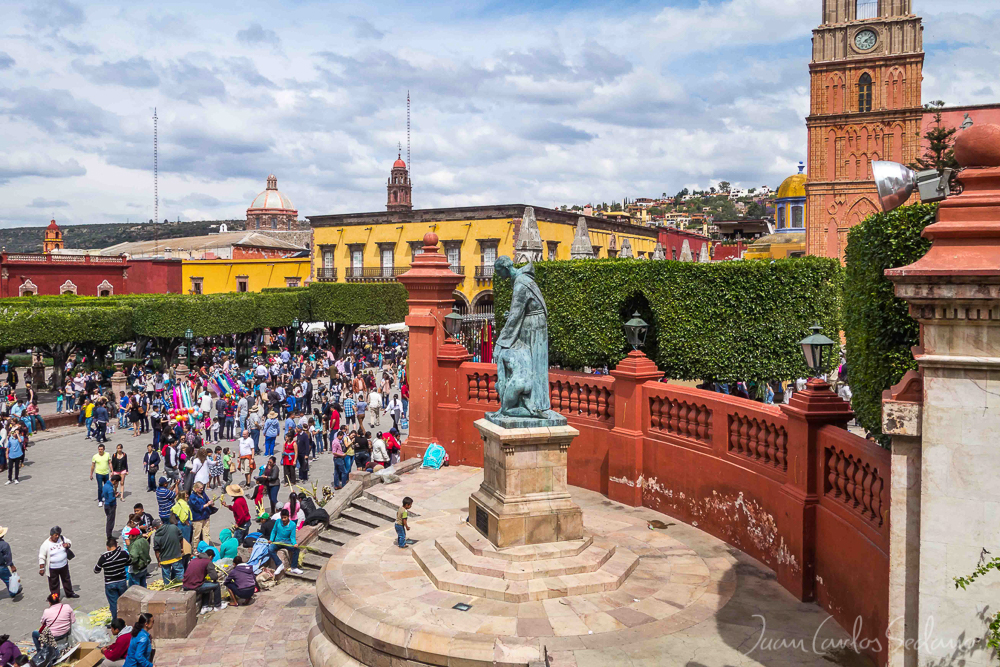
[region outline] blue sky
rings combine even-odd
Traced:
[[[820,0],[684,0],[666,3],[545,0],[530,3],[487,1],[349,3],[335,2],[94,3],[69,0],[6,3],[0,57],[0,226],[46,223],[51,216],[64,223],[117,222],[152,218],[152,109],[158,108],[160,135],[160,219],[240,218],[271,172],[302,215],[383,209],[386,177],[405,132],[405,92],[413,95],[413,200],[418,207],[520,202],[549,206],[646,196],[728,180],[745,186],[776,185],[804,158],[811,29],[820,21]],[[925,98],[965,104],[1000,102],[1000,10],[992,0],[913,1],[925,24]]]

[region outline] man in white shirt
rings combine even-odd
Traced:
[[[206,390],[201,394],[200,401],[200,409],[203,414],[210,414],[213,404],[213,400],[210,393]]]
[[[373,422],[373,427],[378,427],[382,404],[381,394],[376,390],[372,390],[368,397],[368,412],[371,414]]]
[[[251,475],[255,469],[254,452],[254,442],[250,435],[249,430],[242,430],[242,437],[238,440],[239,448],[239,464],[238,469],[245,474],[247,487],[251,486]]]

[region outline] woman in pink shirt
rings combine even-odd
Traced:
[[[40,650],[41,646],[40,638],[41,630],[48,629],[55,641],[59,642],[68,638],[71,632],[72,626],[75,621],[75,612],[71,606],[62,602],[58,593],[52,593],[47,598],[49,606],[43,613],[41,617],[41,629],[32,632],[32,637],[36,650]]]

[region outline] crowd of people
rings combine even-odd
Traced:
[[[310,476],[310,463],[325,454],[334,460],[333,492],[343,487],[352,469],[387,468],[398,461],[408,416],[405,337],[391,337],[376,331],[360,335],[338,355],[317,340],[306,340],[299,351],[285,346],[259,350],[242,366],[229,351],[206,344],[195,352],[195,362],[186,377],[142,363],[127,369],[127,388],[115,395],[101,373],[67,370],[67,381],[57,394],[57,410],[77,413],[84,440],[97,443],[88,474],[96,488],[95,501],[105,514],[106,550],[95,560],[94,572],[103,574],[113,642],[104,652],[111,664],[147,665],[148,650],[129,661],[137,641],[153,619],[121,619],[117,602],[131,584],[145,586],[156,566],[165,585],[178,584],[198,594],[202,614],[250,602],[258,588],[258,578],[266,568],[270,577],[285,569],[278,551],[286,551],[289,571],[300,574],[298,530],[328,518],[314,495],[294,489]],[[41,631],[34,632],[35,647],[64,644],[74,620],[73,609],[63,600],[79,597],[71,580],[72,541],[55,525],[39,549],[39,575],[47,576],[49,601]],[[33,422],[11,416],[0,431],[5,464],[15,484]],[[121,521],[118,512],[129,478],[139,476],[129,485],[133,496],[141,483],[152,496],[149,512],[137,502]],[[0,577],[6,585],[17,572],[10,546],[2,538],[7,529],[0,527]],[[224,529],[213,539],[212,518],[221,508],[228,510]],[[140,455],[128,442],[138,437],[145,451]],[[280,500],[282,486],[289,490],[286,503]]]

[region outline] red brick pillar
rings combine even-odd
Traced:
[[[849,404],[836,395],[825,380],[813,378],[808,381],[805,391],[794,393],[788,404],[780,406],[788,417],[788,479],[782,490],[790,499],[788,505],[791,509],[784,518],[788,522],[790,541],[787,547],[794,562],[781,563],[777,569],[778,582],[802,600],[813,600],[815,593],[815,546],[816,514],[821,481],[822,454],[818,440],[818,431],[822,427],[830,424],[844,429],[853,415]]]
[[[437,358],[437,367],[435,379],[435,435],[448,454],[451,465],[464,465],[483,466],[483,445],[481,437],[462,437],[462,420],[458,417],[461,406],[461,395],[466,379],[460,370],[461,364],[473,358],[466,348],[453,338],[448,337],[440,349]]]
[[[431,231],[424,235],[423,252],[412,260],[411,269],[397,278],[408,289],[409,313],[405,320],[409,330],[408,364],[409,398],[409,435],[402,448],[402,458],[421,457],[428,444],[435,440],[435,389],[437,382],[439,352],[445,341],[444,317],[452,311],[454,302],[453,291],[463,278],[451,270],[447,258],[438,251],[438,236]]]
[[[644,411],[642,386],[646,381],[659,379],[663,374],[654,363],[640,351],[632,351],[609,373],[615,378],[614,389],[614,415],[615,425],[609,435],[609,474],[608,495],[610,499],[635,507],[642,505],[641,477],[643,470],[643,417]]]

